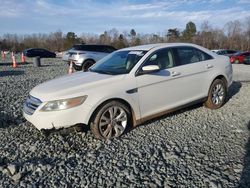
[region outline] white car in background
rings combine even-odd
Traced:
[[[116,51],[102,59],[87,72],[79,72],[48,81],[33,88],[24,104],[24,117],[39,129],[56,129],[70,126],[81,123],[86,125],[90,125],[91,130],[97,138],[107,139],[120,136],[128,127],[135,126],[150,119],[191,104],[200,102],[204,102],[205,106],[212,109],[216,109],[220,107],[224,104],[228,88],[232,82],[232,67],[227,56],[220,56],[202,47],[193,44],[181,43],[169,43],[165,44],[152,44],[127,48]]]
[[[104,57],[113,52],[116,50],[118,50],[113,47],[108,45],[92,45],[79,44],[75,45],[69,50],[63,53],[62,59],[63,61],[67,61],[69,64],[72,60],[74,69],[79,71],[80,70],[87,71],[91,66]]]

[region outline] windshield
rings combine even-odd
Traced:
[[[91,68],[90,71],[105,74],[125,74],[129,73],[136,64],[146,53],[146,51],[138,51],[132,50],[134,51],[120,51],[114,52],[107,56],[102,59]]]

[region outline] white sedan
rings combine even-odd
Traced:
[[[198,45],[183,43],[168,43],[164,44],[154,44],[125,48],[114,52],[104,58],[90,68],[88,72],[79,72],[59,78],[51,80],[39,85],[32,89],[24,104],[23,114],[25,118],[33,124],[40,130],[56,129],[71,126],[77,124],[81,124],[90,125],[91,130],[97,138],[108,139],[122,135],[129,127],[138,125],[145,121],[188,105],[200,102],[204,102],[205,106],[212,109],[216,109],[220,107],[224,104],[228,88],[232,82],[232,68],[228,57],[220,56]]]

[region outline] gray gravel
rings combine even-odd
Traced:
[[[193,106],[146,123],[132,130],[120,138],[109,141],[96,140],[89,131],[73,131],[57,132],[47,137],[43,135],[22,117],[22,104],[29,91],[36,85],[46,80],[65,74],[67,70],[66,64],[59,59],[42,60],[42,67],[36,68],[30,64],[22,65],[14,69],[7,63],[0,62],[0,187],[126,187],[239,187],[250,187],[250,141],[249,137],[250,119],[250,66],[244,65],[234,65],[235,81],[231,87],[229,93],[228,101],[220,110],[209,110],[200,105]]]

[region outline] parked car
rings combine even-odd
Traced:
[[[234,54],[240,52],[236,50],[229,50],[223,49],[219,49],[217,50],[210,50],[213,52],[219,55],[222,55],[229,56],[229,57]]]
[[[114,52],[116,50],[114,47],[106,45],[85,45],[81,44],[79,45],[74,45],[70,50],[65,53],[64,54],[62,59],[65,61],[69,62],[72,61],[75,70],[80,70],[87,71],[89,67],[96,63],[96,62],[110,53]]]
[[[230,58],[230,62],[232,63],[241,64],[245,63],[248,64],[250,63],[250,52],[241,52],[233,54]]]
[[[53,52],[48,51],[50,50],[39,48],[30,48],[23,51],[24,55],[24,56],[29,57],[33,57],[48,58],[55,58],[56,56],[57,55]]]
[[[135,126],[150,119],[164,114],[188,105],[200,102],[204,102],[205,106],[211,109],[216,109],[221,107],[225,102],[228,88],[232,82],[232,67],[228,57],[218,55],[198,45],[183,43],[168,43],[166,44],[155,44],[132,47],[119,50],[110,54],[91,67],[88,72],[79,72],[51,80],[37,86],[30,91],[29,95],[24,104],[23,114],[26,119],[33,124],[40,130],[56,129],[70,126],[81,123],[81,124],[90,125],[91,130],[97,138],[107,139],[120,136],[131,126]]]

